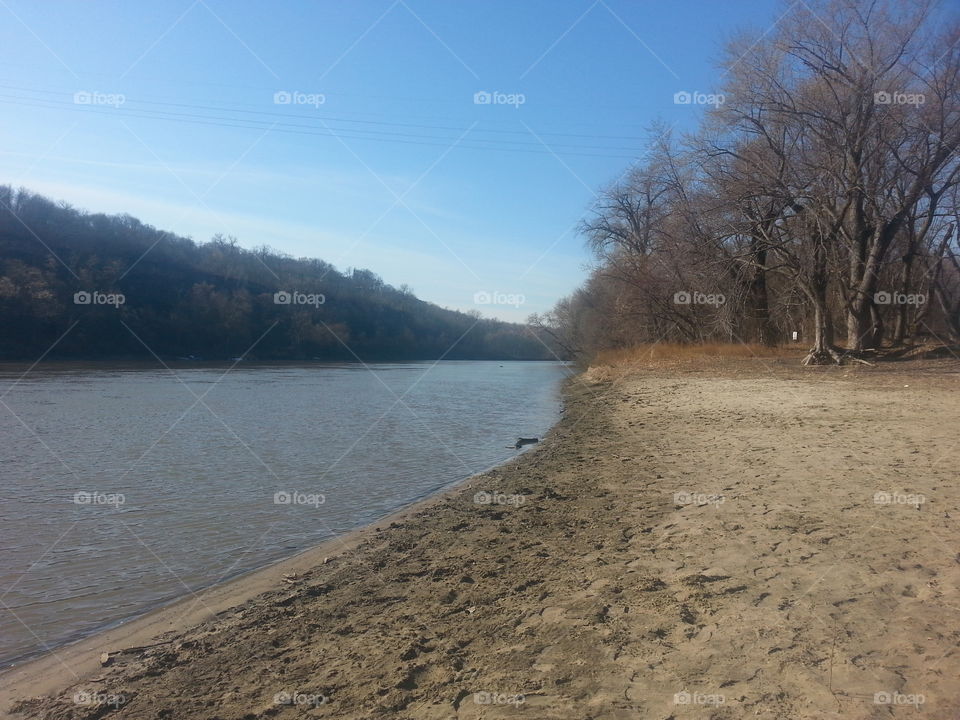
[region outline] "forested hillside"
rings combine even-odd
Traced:
[[[243,356],[250,360],[309,359],[330,360],[487,359],[556,359],[531,328],[444,309],[415,297],[409,290],[393,288],[367,269],[343,274],[322,260],[294,259],[266,249],[251,251],[219,236],[205,244],[164,232],[126,215],[89,214],[26,191],[0,185],[0,359],[32,361],[44,354],[51,359],[192,358],[215,361]]]
[[[725,47],[714,94],[677,93],[675,103],[706,105],[699,128],[682,136],[665,127],[655,129],[649,153],[602,193],[581,229],[598,263],[589,281],[543,319],[545,327],[558,327],[563,345],[587,357],[598,351],[660,341],[779,344],[797,339],[811,349],[805,362],[818,364],[868,356],[883,347],[900,346],[914,338],[945,344],[960,344],[960,156],[960,28],[955,7],[922,2],[822,0],[792,5],[773,30],[734,38]]]

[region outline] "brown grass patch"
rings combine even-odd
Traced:
[[[756,344],[730,343],[689,344],[669,343],[657,343],[614,350],[607,350],[599,352],[591,363],[591,367],[614,367],[628,365],[691,362],[706,360],[765,358],[790,358],[803,356],[804,349],[799,345],[789,345],[772,347]]]

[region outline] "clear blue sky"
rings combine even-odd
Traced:
[[[235,236],[243,247],[267,245],[295,256],[319,257],[339,267],[368,267],[393,285],[409,284],[420,297],[441,305],[516,320],[547,309],[582,282],[590,259],[574,229],[599,189],[618,177],[644,147],[647,129],[657,120],[683,131],[694,127],[702,107],[673,103],[676,91],[711,92],[721,80],[714,65],[725,38],[740,27],[766,31],[783,11],[775,0],[658,2],[567,0],[232,2],[225,0],[158,0],[154,2],[47,0],[0,0],[0,183],[26,187],[95,212],[128,212],[152,225],[205,241],[216,233]],[[478,290],[526,296],[522,307],[474,305]],[[477,105],[474,94],[486,91],[503,101]],[[290,104],[277,104],[275,94],[300,92]]]

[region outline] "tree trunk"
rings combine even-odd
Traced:
[[[766,265],[767,253],[766,249],[755,245],[754,256],[757,266],[754,270],[750,286],[750,296],[756,327],[755,331],[757,340],[761,345],[772,346],[776,344],[776,338],[770,321],[768,289],[766,279]]]
[[[908,307],[907,303],[898,303],[895,307],[895,313],[894,328],[891,340],[893,345],[898,346],[903,344],[907,333]],[[911,290],[911,280],[912,268],[914,256],[912,245],[908,250],[907,254],[903,255],[899,288],[899,292],[904,296],[909,294]]]
[[[813,346],[802,362],[803,365],[820,365],[833,363],[840,364],[842,359],[834,346],[834,333],[828,303],[828,280],[826,268],[826,253],[821,241],[814,252],[814,266],[809,285],[806,292],[814,310],[814,341]]]
[[[858,289],[850,304],[847,314],[847,336],[846,345],[849,352],[859,353],[866,349],[865,334],[869,334],[869,311],[865,301],[862,297]]]
[[[856,356],[866,350],[879,350],[882,334],[882,325],[878,321],[878,315],[874,307],[874,298],[882,264],[893,239],[903,223],[905,213],[902,211],[878,229],[873,231],[865,246],[868,250],[862,259],[858,253],[850,278],[853,295],[849,304],[847,320],[847,350]],[[855,271],[860,273],[859,283],[855,281]]]
[[[869,306],[870,318],[871,325],[868,331],[868,343],[865,345],[870,349],[879,349],[882,345],[885,328],[882,316],[875,303],[871,302]]]
[[[853,249],[851,253],[848,277],[848,282],[852,295],[848,301],[846,324],[846,346],[849,352],[860,353],[863,349],[863,334],[866,326],[868,313],[866,299],[863,290],[863,285],[867,255],[867,238],[863,223],[862,213],[860,213],[858,223],[861,227],[854,233]]]
[[[838,355],[833,346],[833,331],[828,309],[824,303],[814,302],[814,341],[813,346],[804,360],[803,365],[815,365],[828,364],[832,362],[839,362]]]

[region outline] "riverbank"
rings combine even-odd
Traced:
[[[187,604],[74,646],[0,677],[3,699],[50,695],[16,704],[16,717],[33,718],[490,718],[520,716],[535,718],[881,718],[921,711],[926,717],[952,717],[960,709],[954,687],[960,668],[960,571],[955,429],[960,418],[960,376],[955,365],[902,363],[881,368],[797,368],[793,364],[746,361],[595,374],[605,381],[574,380],[567,389],[567,412],[545,443],[518,459],[349,537],[335,550],[330,543],[272,568],[209,591],[199,608]],[[100,652],[115,652],[108,667],[99,667]]]

